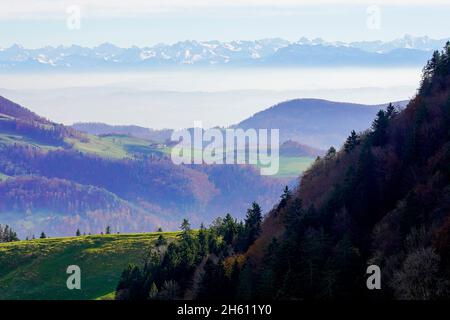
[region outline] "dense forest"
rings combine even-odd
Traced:
[[[277,206],[262,220],[260,209],[255,203],[248,211],[244,222],[237,222],[230,216],[218,220],[207,229],[202,228],[197,232],[190,231],[187,220],[182,225],[183,233],[179,241],[166,244],[162,238],[160,249],[149,253],[149,257],[144,266],[131,266],[123,272],[117,291],[117,299],[173,299],[186,298],[209,299],[403,299],[450,299],[450,42],[441,53],[436,51],[424,69],[422,82],[417,95],[402,112],[391,105],[378,112],[371,128],[363,132],[351,132],[340,151],[332,148],[305,173],[299,187],[292,191],[286,188]],[[366,286],[366,268],[374,264],[381,268],[382,290],[368,290]]]

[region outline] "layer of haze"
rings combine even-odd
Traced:
[[[16,74],[0,75],[0,94],[17,102],[54,121],[69,124],[76,122],[102,122],[112,124],[132,124],[155,128],[171,128],[190,127],[197,121],[201,121],[205,127],[218,126],[227,126],[238,122],[272,105],[285,100],[297,98],[320,98],[332,100],[372,104],[376,104],[409,99],[413,96],[419,84],[421,72],[420,68],[391,68],[385,69],[349,68],[313,69],[254,69],[222,70],[218,69],[157,71],[121,73]]]

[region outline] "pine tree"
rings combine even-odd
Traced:
[[[106,227],[105,234],[111,234],[111,227],[109,225]]]
[[[158,294],[158,289],[155,283],[156,282],[153,282],[150,288],[150,289],[148,297],[149,300],[155,300],[157,298]]]
[[[387,128],[389,123],[389,119],[386,112],[384,110],[380,110],[377,114],[377,118],[373,121],[372,126],[372,130],[373,130],[371,135],[372,141],[374,146],[380,146],[384,145],[387,139]]]
[[[162,246],[167,244],[167,242],[163,235],[161,234],[160,234],[156,242],[156,246]]]
[[[291,198],[291,191],[290,191],[288,186],[285,186],[284,190],[283,188],[283,194],[282,194],[280,202],[278,207],[281,208],[285,207],[287,203],[288,203]]]
[[[40,239],[44,239],[47,238],[46,234],[43,232],[41,232]]]
[[[208,254],[209,250],[209,244],[207,231],[202,223],[198,234],[198,238],[200,249],[200,254],[203,258],[204,257]]]
[[[349,152],[354,149],[354,147],[358,145],[359,143],[359,138],[355,131],[353,130],[352,130],[350,135],[347,139],[344,145],[344,149],[346,153],[350,153]]]
[[[336,154],[336,150],[332,145],[328,150],[326,154],[325,159],[329,159],[328,160],[333,158]]]
[[[386,108],[386,112],[388,119],[392,119],[394,116],[398,114],[398,111],[392,103],[389,103],[388,107]]]
[[[259,235],[261,231],[262,214],[260,206],[255,202],[252,203],[252,208],[247,210],[247,213],[245,221],[245,225],[246,243],[245,245],[247,249],[256,239]]]
[[[1,224],[0,227],[0,243],[3,242],[9,242],[18,241],[19,239],[17,236],[16,232],[13,231],[12,228],[9,227],[9,225],[5,225],[3,228]]]
[[[80,236],[81,234],[79,229],[77,229],[76,234],[76,236]]]
[[[183,221],[180,227],[181,231],[182,231],[181,236],[183,240],[187,241],[190,239],[191,235],[191,231],[190,224],[188,219],[183,219]]]
[[[180,227],[181,231],[186,233],[190,232],[191,228],[190,230],[190,223],[188,219],[183,219],[183,221]]]
[[[227,214],[224,219],[222,225],[222,233],[224,240],[227,244],[232,244],[235,240],[237,238],[238,232],[238,226],[236,220],[229,214]]]

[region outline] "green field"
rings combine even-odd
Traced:
[[[119,159],[124,158],[130,158],[137,154],[141,154],[148,155],[152,154],[161,155],[169,153],[169,149],[163,146],[154,146],[151,141],[134,137],[123,135],[117,135],[113,134],[109,135],[101,136],[86,134],[87,141],[83,141],[73,138],[65,138],[65,142],[74,149],[82,152],[94,154],[102,157]],[[16,133],[8,130],[0,129],[0,144],[8,145],[12,145],[16,144],[33,146],[44,151],[55,150],[68,147],[61,145],[48,145],[42,142],[27,136]],[[0,114],[0,121],[8,121],[5,115]]]
[[[315,160],[315,158],[305,157],[290,157],[280,156],[280,166],[278,174],[275,176],[280,177],[297,177],[303,172],[310,167]]]
[[[297,177],[303,172],[310,167],[315,160],[315,158],[307,157],[294,157],[280,156],[279,161],[279,172],[273,177],[284,178],[290,178]],[[257,166],[260,167],[262,166]]]
[[[146,155],[155,154],[160,154],[168,153],[168,148],[161,148],[153,147],[148,140],[122,135],[112,135],[102,136],[88,135],[89,142],[84,142],[74,139],[66,139],[68,143],[73,143],[73,148],[80,151],[88,153],[93,153],[103,157],[112,158],[123,158],[132,157],[132,155],[137,153]]]
[[[6,175],[0,172],[0,181],[6,180],[9,176]]]
[[[86,299],[111,298],[119,279],[121,273],[129,263],[141,264],[160,233],[139,234],[101,235],[44,239],[6,243],[0,244],[0,300],[9,299]],[[78,265],[81,269],[81,290],[68,290],[66,286],[67,275],[66,270],[69,265]],[[168,239],[175,239],[177,232],[166,232],[162,234]]]
[[[43,143],[25,136],[19,135],[13,133],[1,132],[0,135],[0,144],[13,145],[13,144],[24,145],[28,145],[32,146],[37,147],[45,151],[54,150],[58,149],[58,147],[50,145],[43,144]]]

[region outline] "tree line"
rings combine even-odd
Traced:
[[[19,239],[16,233],[8,225],[2,226],[0,223],[0,243],[11,242],[15,241],[19,241]]]
[[[244,221],[238,221],[228,214],[223,218],[218,218],[207,228],[202,224],[199,230],[192,230],[188,220],[184,219],[180,227],[181,232],[176,241],[170,241],[161,234],[155,243],[155,248],[151,249],[143,265],[129,265],[127,269],[123,271],[116,290],[116,299],[122,300],[173,299],[179,299],[187,295],[191,297],[201,297],[209,294],[218,284],[217,280],[224,284],[223,289],[233,287],[232,282],[228,283],[233,276],[233,270],[244,262],[241,258],[231,263],[227,259],[233,255],[242,255],[256,239],[261,231],[262,215],[260,206],[254,202],[248,211]],[[201,277],[196,276],[199,272]]]

